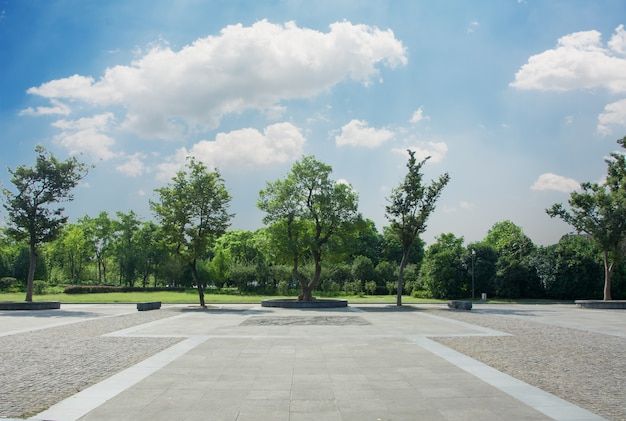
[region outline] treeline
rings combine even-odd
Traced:
[[[518,226],[508,220],[494,225],[482,241],[464,245],[463,238],[450,233],[442,234],[427,249],[421,240],[413,245],[405,273],[405,293],[424,298],[459,298],[472,296],[472,273],[475,297],[487,292],[488,297],[569,299],[602,298],[603,268],[601,253],[588,236],[566,235],[556,244],[545,247],[534,245]],[[133,212],[111,215],[103,212],[95,217],[84,217],[74,223],[66,225],[57,239],[44,245],[38,257],[35,287],[35,293],[131,290],[138,288],[193,288],[193,278],[188,265],[184,264],[165,242],[162,227],[150,221],[143,221]],[[293,294],[297,289],[288,257],[283,254],[266,227],[255,231],[228,231],[215,240],[207,255],[198,262],[198,275],[212,290],[233,293]],[[394,294],[402,255],[402,245],[391,229],[384,227],[380,233],[372,221],[361,219],[355,228],[330,245],[321,275],[320,290],[326,294]],[[28,246],[0,232],[0,291],[23,291],[28,269]],[[626,265],[622,264],[616,269],[612,288],[615,299],[626,298]],[[312,277],[314,265],[305,257],[301,272]],[[90,287],[108,285],[116,288]]]

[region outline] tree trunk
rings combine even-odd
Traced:
[[[609,260],[608,252],[605,251],[603,254],[604,260],[604,267],[605,281],[603,293],[603,300],[605,301],[612,300],[611,293],[611,279],[612,275],[613,265]]]
[[[198,277],[195,259],[191,265],[190,263],[192,274],[193,279],[197,286],[199,298],[200,306],[204,308],[206,308],[204,293],[204,288]]]
[[[397,306],[402,306],[402,296],[404,280],[403,279],[403,273],[407,263],[408,257],[408,252],[403,253],[403,254],[400,266],[399,271],[397,286],[397,298],[396,302]]]
[[[31,243],[29,249],[29,268],[27,277],[26,294],[25,301],[32,302],[33,292],[33,284],[36,267],[36,260],[37,256],[35,244]]]

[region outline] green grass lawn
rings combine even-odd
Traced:
[[[184,292],[171,292],[167,291],[157,292],[130,292],[75,294],[61,294],[34,295],[34,301],[59,301],[63,303],[132,303],[152,301],[158,301],[171,304],[193,304],[198,303],[197,290],[188,290]],[[219,294],[205,294],[206,303],[220,304],[233,303],[259,303],[262,299],[281,298],[277,296]],[[391,295],[384,295],[366,296],[338,296],[329,298],[347,299],[351,304],[381,303],[392,304],[396,302],[396,297]],[[533,299],[510,300],[506,299],[495,299],[486,301],[490,304],[543,304],[572,303],[572,301],[564,301]],[[444,303],[448,300],[415,298],[410,296],[403,296],[403,303],[409,304],[430,303]],[[25,293],[0,293],[0,301],[23,301]]]
[[[63,303],[131,303],[151,301],[160,301],[164,303],[177,304],[189,303],[194,304],[198,302],[198,295],[196,290],[189,290],[184,292],[124,292],[80,294],[59,294],[37,295],[33,297],[34,301],[59,301]],[[246,295],[205,294],[206,303],[258,303],[262,300],[270,298],[282,298],[278,296]],[[378,296],[339,296],[330,298],[347,299],[351,303],[395,303],[396,296],[386,295]],[[408,296],[403,296],[403,303],[438,303],[445,302],[445,300],[415,298]],[[0,301],[23,301],[25,293],[0,293]]]

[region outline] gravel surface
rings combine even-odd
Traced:
[[[432,338],[435,340],[527,383],[533,385],[609,419],[616,420],[626,420],[626,339],[618,337],[537,323],[523,320],[485,314],[465,312],[435,311],[438,315],[471,323],[509,333],[514,336],[490,337],[476,337]]]
[[[98,319],[26,333],[0,337],[0,417],[24,417],[33,415],[70,396],[178,342],[180,338],[147,338],[101,337],[101,335],[159,319],[172,316],[173,312],[161,310]]]

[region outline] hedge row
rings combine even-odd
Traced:
[[[155,292],[164,291],[185,292],[185,287],[149,287],[145,288],[139,287],[111,286],[113,285],[71,285],[64,288],[64,293],[69,294],[103,293],[124,292]]]

